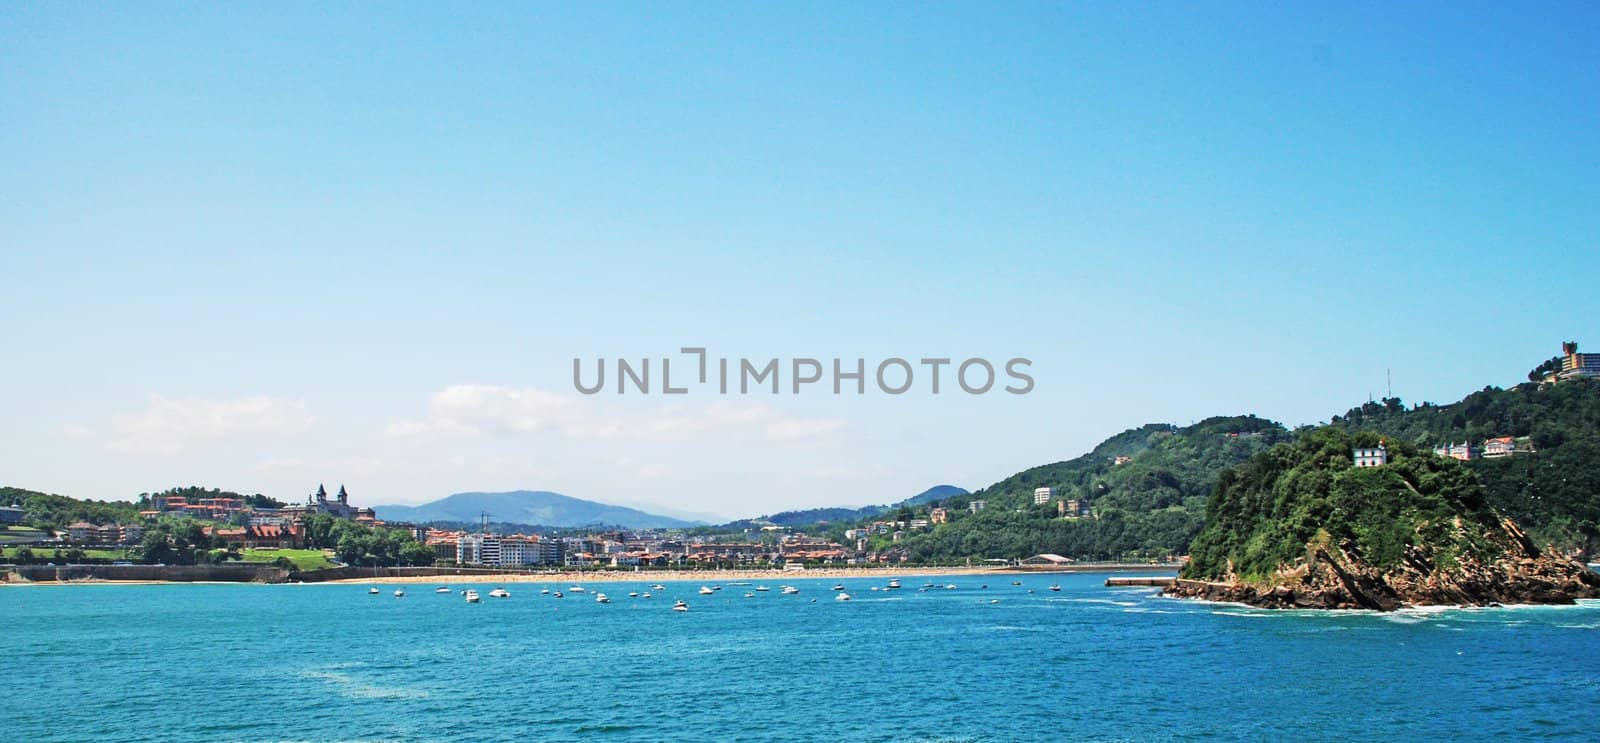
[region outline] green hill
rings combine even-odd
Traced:
[[[1183,553],[1203,523],[1205,503],[1218,473],[1292,436],[1280,424],[1253,416],[1212,417],[1186,428],[1154,423],[1113,436],[1082,457],[1027,469],[969,495],[948,497],[941,502],[949,511],[950,522],[927,532],[909,534],[904,543],[914,560],[935,561],[1001,557],[1018,558],[1045,551],[1086,559],[1160,558]],[[1082,518],[1061,518],[1057,502],[1063,500],[1086,501],[1093,515]],[[1056,493],[1048,504],[1035,505],[1034,490],[1050,486]],[[971,513],[967,506],[974,500],[985,501],[984,509]],[[1132,459],[1117,465],[1118,456]]]
[[[77,521],[85,521],[98,524],[131,522],[137,518],[138,507],[132,502],[81,500],[65,496],[11,487],[0,487],[0,505],[20,504],[24,512],[23,521],[28,525],[48,529],[59,529]]]
[[[1388,465],[1355,468],[1351,449],[1378,446],[1381,433],[1351,434],[1333,426],[1311,431],[1252,458],[1246,465],[1223,472],[1208,506],[1205,528],[1191,545],[1189,560],[1175,593],[1278,607],[1393,609],[1407,604],[1570,603],[1573,598],[1600,596],[1600,578],[1573,560],[1541,553],[1514,522],[1502,518],[1490,504],[1482,482],[1473,468],[1402,441],[1387,441]]]
[[[1383,433],[1387,438],[1425,448],[1464,442],[1480,446],[1485,439],[1506,436],[1521,438],[1524,451],[1508,457],[1477,459],[1467,464],[1484,482],[1488,504],[1526,526],[1536,542],[1593,556],[1600,552],[1600,380],[1575,379],[1555,384],[1521,384],[1508,389],[1488,387],[1448,406],[1426,403],[1408,408],[1397,398],[1367,404],[1332,419],[1329,424],[1351,431],[1368,430]]]

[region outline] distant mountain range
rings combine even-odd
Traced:
[[[952,485],[937,485],[907,499],[888,505],[874,505],[857,508],[841,507],[829,507],[778,512],[762,518],[733,522],[733,525],[753,524],[759,522],[766,522],[781,526],[802,526],[821,523],[852,522],[874,517],[903,506],[917,506],[939,501],[949,497],[969,495],[968,490]]]
[[[437,521],[476,523],[486,511],[493,522],[526,524],[553,527],[576,527],[598,525],[611,525],[632,528],[679,528],[697,526],[703,523],[650,513],[637,509],[594,502],[546,491],[513,491],[492,493],[478,492],[458,493],[418,506],[382,505],[374,506],[378,519],[422,523]]]
[[[379,519],[414,523],[447,522],[477,525],[482,514],[487,512],[492,523],[567,528],[603,525],[642,529],[655,528],[683,528],[707,525],[709,520],[693,520],[648,512],[642,509],[594,502],[547,491],[512,491],[492,493],[478,492],[459,493],[421,505],[380,505],[374,507]],[[797,525],[854,520],[877,515],[897,507],[921,505],[955,495],[967,495],[967,490],[950,485],[939,485],[892,505],[857,508],[824,508],[784,512],[760,519],[749,520],[785,525]]]

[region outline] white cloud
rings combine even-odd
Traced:
[[[86,426],[75,424],[65,424],[59,427],[60,434],[68,439],[77,440],[92,439],[95,435],[94,430]]]
[[[513,436],[552,431],[572,439],[613,439],[678,440],[719,432],[744,432],[786,443],[815,441],[845,428],[845,420],[837,418],[810,418],[786,416],[767,404],[720,400],[701,405],[674,403],[643,410],[618,411],[587,400],[533,388],[466,384],[449,386],[430,396],[427,420],[401,420],[387,424],[382,435],[392,439],[416,438],[428,435],[459,436]]]
[[[263,472],[297,471],[306,469],[305,462],[299,458],[290,457],[286,458],[278,458],[265,460],[257,464],[255,470]]]
[[[401,438],[423,434],[429,430],[428,424],[417,421],[399,421],[388,425],[383,432],[385,436],[391,438]]]
[[[229,400],[171,399],[153,393],[144,412],[114,418],[111,424],[112,438],[104,444],[108,450],[127,453],[176,454],[194,442],[215,439],[243,433],[293,434],[308,430],[315,420],[309,413],[303,400],[258,396]]]
[[[775,440],[785,441],[812,440],[840,430],[845,427],[845,421],[837,418],[786,418],[772,421],[766,425],[766,432],[768,437]]]
[[[448,387],[434,394],[429,401],[429,418],[426,422],[414,421],[399,421],[386,427],[384,435],[393,438],[408,437],[428,433],[475,436],[485,434],[532,433],[570,416],[572,401],[559,395],[532,388],[517,388],[489,385],[461,384]]]

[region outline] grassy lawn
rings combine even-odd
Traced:
[[[287,557],[293,562],[297,570],[310,570],[333,567],[335,566],[324,554],[321,550],[299,549],[254,549],[242,551],[242,561],[256,563],[273,563],[280,557]]]
[[[119,561],[128,559],[123,550],[88,549],[83,551],[86,558]],[[53,558],[56,548],[52,547],[30,547],[35,557],[48,560]],[[19,548],[7,548],[2,551],[6,559],[13,558]],[[64,556],[67,551],[66,547],[61,549]]]
[[[47,534],[40,530],[29,527],[13,525],[8,525],[0,528],[0,543],[19,541],[34,541],[47,538]]]

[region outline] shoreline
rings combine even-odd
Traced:
[[[911,576],[968,576],[981,575],[1018,576],[1034,574],[1119,573],[1144,571],[1165,573],[1177,571],[1178,566],[1171,564],[1088,563],[1047,569],[1014,566],[898,567],[842,567],[809,569],[802,571],[775,569],[653,570],[635,572],[566,570],[538,573],[500,573],[490,572],[440,575],[355,577],[316,581],[288,581],[260,585],[391,584],[398,585],[468,583],[612,583],[625,582],[648,583],[721,583],[818,579],[904,578]],[[63,581],[0,581],[0,587],[11,586],[247,584],[251,581],[116,580],[99,578],[79,578]]]

